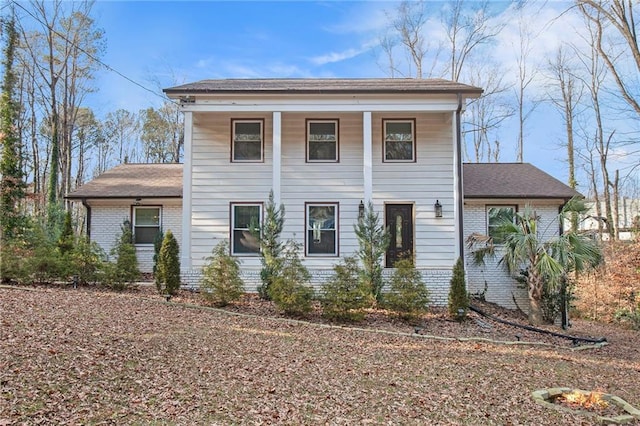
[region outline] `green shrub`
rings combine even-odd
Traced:
[[[359,246],[357,255],[362,264],[361,277],[378,303],[382,302],[382,291],[383,287],[382,270],[382,259],[387,249],[390,239],[390,235],[380,222],[379,215],[374,210],[372,202],[369,202],[362,218],[358,222],[354,227],[354,231],[357,237]]]
[[[283,203],[276,207],[273,191],[270,191],[268,202],[266,206],[266,214],[261,228],[257,229],[252,226],[254,235],[259,239],[262,268],[260,273],[262,284],[258,286],[258,293],[262,299],[269,300],[270,296],[269,288],[274,280],[282,271],[282,255],[283,245],[279,238],[283,228],[285,217],[285,209]]]
[[[244,292],[244,284],[240,276],[240,261],[229,254],[229,243],[225,240],[216,245],[202,270],[202,278],[200,283],[201,293],[202,297],[208,302],[216,306],[221,307],[238,300]]]
[[[30,274],[27,267],[27,259],[31,258],[33,254],[32,250],[29,246],[26,241],[14,239],[0,244],[0,281],[3,283],[18,283],[22,284],[26,283],[29,279]]]
[[[160,251],[162,247],[162,243],[164,238],[164,233],[161,231],[159,231],[154,239],[154,244],[153,268],[152,270],[156,287],[159,293],[162,293],[162,285],[159,279],[158,272],[158,264],[160,255]]]
[[[418,316],[427,312],[430,299],[428,290],[422,279],[420,272],[416,269],[411,259],[401,259],[394,264],[395,270],[390,280],[390,291],[384,295],[384,305],[391,310],[395,311],[401,318],[408,320],[415,320]]]
[[[114,246],[111,251],[111,255],[116,257],[116,263],[108,263],[105,267],[102,279],[104,284],[109,287],[116,290],[123,290],[127,288],[140,277],[135,246],[133,243],[133,237],[129,220],[125,221],[121,226],[121,233],[117,238]]]
[[[614,319],[617,321],[624,324],[628,324],[632,329],[636,330],[640,330],[640,301],[634,309],[626,308],[619,309],[615,312]]]
[[[466,287],[463,259],[459,258],[458,259],[454,266],[451,280],[450,281],[450,288],[448,298],[448,311],[450,317],[461,321],[466,317],[470,302]]]
[[[372,304],[374,300],[369,287],[360,278],[361,272],[358,266],[357,261],[354,257],[345,257],[342,262],[334,266],[334,275],[322,286],[323,292],[321,302],[323,309],[323,316],[333,320],[344,321],[359,321],[363,319],[365,315],[364,309]]]
[[[72,270],[77,279],[78,284],[83,285],[97,282],[105,267],[105,254],[101,247],[96,242],[89,241],[88,237],[80,237],[76,242],[71,253]]]
[[[307,314],[312,308],[311,304],[314,294],[313,288],[308,285],[311,277],[308,271],[299,258],[300,245],[290,240],[286,246],[282,254],[282,261],[280,274],[274,277],[269,288],[269,295],[276,307],[287,315],[300,316]]]
[[[178,244],[171,230],[167,230],[164,236],[159,255],[156,274],[156,284],[160,286],[159,291],[164,294],[175,295],[178,291],[180,287],[180,270],[179,249]]]

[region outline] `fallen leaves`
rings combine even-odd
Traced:
[[[145,424],[152,423],[197,424],[589,424],[576,414],[550,412],[530,401],[530,391],[557,385],[589,389],[611,389],[631,403],[640,403],[640,392],[635,377],[627,372],[640,370],[637,333],[586,323],[580,331],[606,336],[611,344],[601,349],[577,352],[547,347],[509,346],[477,342],[441,341],[413,335],[413,327],[379,317],[372,326],[405,333],[396,335],[259,317],[235,316],[219,311],[187,308],[177,304],[167,304],[152,292],[143,291],[120,294],[90,290],[39,289],[35,291],[0,290],[0,425],[27,424]],[[456,327],[467,338],[472,331],[453,323],[443,323],[443,333],[453,335]],[[431,334],[439,333],[435,317],[424,325]]]

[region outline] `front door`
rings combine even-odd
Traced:
[[[389,268],[394,267],[396,261],[403,258],[413,258],[413,204],[387,204],[385,207],[385,225],[390,235],[390,242],[386,254],[386,260],[385,265]]]

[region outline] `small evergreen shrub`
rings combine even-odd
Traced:
[[[363,217],[354,226],[354,231],[358,240],[359,250],[358,248],[357,255],[362,264],[361,277],[378,303],[381,303],[383,298],[382,293],[383,286],[382,269],[382,260],[390,241],[390,235],[380,222],[379,214],[375,212],[372,202],[369,202],[366,209]]]
[[[394,264],[395,270],[390,280],[390,291],[384,295],[384,305],[391,310],[395,311],[401,318],[408,320],[414,320],[428,311],[428,305],[430,301],[429,292],[423,281],[420,273],[415,267],[411,259],[401,259]]]
[[[466,287],[463,259],[459,258],[458,259],[454,266],[451,280],[450,281],[450,288],[448,298],[448,311],[450,317],[461,321],[465,319],[470,303]]]
[[[97,282],[105,267],[105,254],[101,247],[94,241],[89,241],[88,237],[80,237],[76,242],[73,250],[71,254],[72,270],[77,279],[78,284],[83,285]]]
[[[280,235],[283,228],[285,217],[285,209],[283,203],[276,207],[273,191],[270,191],[263,223],[261,229],[253,229],[254,236],[259,239],[260,247],[260,255],[262,267],[260,274],[262,283],[257,289],[260,297],[266,300],[270,300],[270,293],[269,289],[274,279],[281,273],[283,244],[280,240]]]
[[[307,269],[302,263],[299,256],[300,245],[294,241],[290,240],[284,249],[283,254],[280,274],[274,277],[269,288],[269,296],[279,310],[290,316],[302,316],[308,313],[312,308],[311,304],[314,294],[313,288],[309,284],[311,276]]]
[[[159,282],[159,291],[164,294],[176,295],[180,287],[180,271],[179,248],[178,244],[171,230],[167,230],[164,236],[159,255],[156,274],[156,286]]]
[[[216,245],[202,270],[202,278],[200,283],[201,293],[202,297],[209,303],[215,306],[222,307],[240,299],[244,292],[244,284],[240,276],[240,261],[229,254],[229,243],[225,240]]]
[[[158,265],[162,244],[164,237],[164,233],[160,230],[156,235],[154,242],[154,247],[153,266],[152,270],[156,287],[159,293],[162,293],[162,285],[159,279],[158,274]]]
[[[129,221],[124,221],[121,227],[121,234],[117,236],[115,244],[111,251],[111,255],[116,257],[116,263],[111,262],[105,266],[103,277],[104,284],[113,289],[121,291],[127,288],[138,279],[140,275],[136,253],[131,226]]]
[[[323,309],[323,315],[331,320],[346,321],[361,321],[365,315],[364,309],[372,305],[375,300],[371,294],[369,286],[360,279],[361,270],[358,266],[357,261],[354,257],[345,257],[342,262],[334,266],[334,275],[322,286],[323,294],[321,298],[321,302]]]

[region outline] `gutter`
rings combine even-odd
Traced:
[[[87,203],[87,199],[82,197],[81,202],[84,207],[85,207],[86,211],[86,232],[87,238],[90,242],[91,238],[91,220],[92,214],[91,206]]]
[[[457,162],[456,166],[457,170],[457,186],[456,190],[458,194],[457,205],[459,215],[458,213],[459,247],[459,251],[458,255],[460,259],[464,259],[464,228],[463,211],[464,205],[463,182],[463,167],[461,143],[461,123],[462,99],[462,94],[457,92],[457,97],[458,105],[455,113],[456,115],[456,148]],[[463,269],[464,267],[464,260],[463,262]]]

